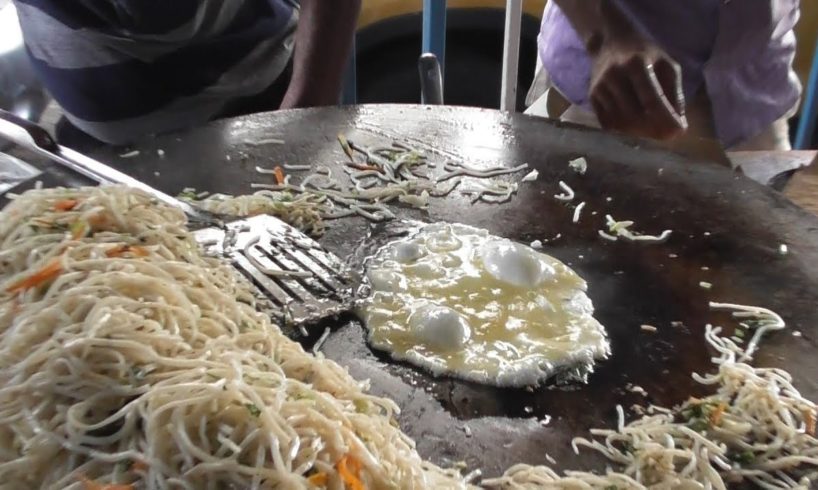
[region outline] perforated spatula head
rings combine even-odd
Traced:
[[[338,257],[324,249],[321,245],[298,230],[276,218],[260,215],[226,224],[223,228],[214,227],[197,230],[194,234],[207,253],[223,256],[271,302],[274,309],[281,312],[281,320],[288,326],[300,327],[348,311],[351,304],[351,282],[345,265]]]

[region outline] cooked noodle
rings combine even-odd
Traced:
[[[275,216],[309,234],[319,237],[325,230],[325,221],[359,215],[373,223],[396,218],[387,205],[396,202],[420,209],[426,209],[431,197],[445,197],[455,190],[465,178],[475,181],[479,187],[461,190],[461,194],[474,194],[474,202],[502,203],[510,200],[517,192],[518,184],[494,180],[492,178],[516,173],[528,168],[528,164],[511,167],[494,167],[483,169],[452,161],[443,162],[442,174],[434,176],[432,170],[437,167],[423,152],[395,142],[390,146],[367,148],[354,144],[339,134],[339,142],[350,160],[343,168],[350,181],[340,182],[328,167],[318,166],[315,173],[307,175],[296,184],[290,182],[290,174],[284,175],[283,170],[310,170],[312,166],[294,165],[271,169],[256,166],[256,172],[263,175],[275,175],[275,183],[252,183],[251,187],[261,190],[249,195],[233,196],[218,194],[196,201],[198,205],[210,211],[237,216],[249,216],[263,213]],[[195,194],[185,193],[182,197],[192,201],[198,199]],[[355,159],[357,155],[363,155],[363,163]]]
[[[147,195],[119,187],[31,191],[15,199],[0,215],[0,486],[13,484],[13,488],[106,488],[98,485],[123,484],[116,489],[346,488],[462,488],[467,485],[457,472],[446,471],[423,461],[395,422],[396,406],[391,400],[371,396],[336,363],[309,355],[254,308],[253,295],[226,263],[202,256],[178,211],[152,201]]]
[[[364,488],[466,488],[468,478],[423,461],[394,421],[398,408],[392,401],[372,396],[334,362],[307,354],[254,308],[254,295],[226,263],[204,256],[185,227],[184,215],[140,193],[120,187],[36,190],[18,197],[0,213],[0,484],[3,488],[94,489],[127,489]],[[769,310],[715,302],[713,308],[730,309],[758,333],[746,349],[719,335],[720,329],[708,326],[705,339],[717,352],[715,374],[693,376],[697,382],[714,387],[715,393],[703,399],[692,399],[673,410],[650,407],[648,415],[626,424],[621,407],[616,430],[592,430],[592,439],[576,438],[573,446],[592,448],[607,457],[613,466],[606,474],[570,471],[561,475],[546,466],[517,465],[483,485],[506,488],[626,489],[651,488],[723,488],[740,479],[768,489],[807,488],[818,475],[818,443],[815,434],[816,405],[798,394],[787,372],[773,368],[756,368],[746,363],[764,331],[783,328],[783,321]]]
[[[324,215],[329,212],[329,208],[324,197],[309,193],[300,193],[296,194],[284,191],[261,190],[253,194],[238,196],[231,196],[223,194],[215,194],[196,202],[197,205],[209,211],[234,216],[252,216],[263,214],[274,216],[297,228],[306,233],[316,236],[322,235],[325,230]]]
[[[619,468],[604,475],[585,472],[567,472],[562,476],[546,466],[516,465],[499,478],[483,481],[483,485],[507,489],[552,488],[571,489],[683,489],[704,488],[725,489],[733,482],[748,481],[763,489],[808,488],[818,477],[818,441],[815,437],[816,404],[802,397],[792,385],[789,373],[777,368],[755,368],[744,362],[749,353],[730,340],[720,336],[720,329],[708,325],[705,334],[708,344],[719,353],[713,360],[718,369],[717,373],[705,375],[694,374],[694,379],[701,384],[716,387],[716,393],[703,399],[691,399],[675,410],[649,407],[650,414],[626,424],[623,410],[618,406],[619,420],[616,430],[591,429],[594,439],[576,438],[572,443],[576,452],[583,446],[598,451]],[[761,318],[757,328],[767,330],[784,328],[778,315],[766,309],[714,302],[713,308],[732,310],[745,317]]]
[[[657,236],[635,232],[630,229],[635,223],[629,220],[623,221],[617,221],[609,215],[605,215],[609,233],[599,230],[599,234],[604,238],[610,240],[615,241],[621,238],[631,242],[654,243],[663,243],[668,240],[673,230],[665,230]]]

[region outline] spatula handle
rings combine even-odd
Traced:
[[[204,215],[203,211],[158,190],[111,167],[69,148],[59,145],[45,129],[37,124],[22,118],[12,113],[0,109],[0,137],[6,138],[19,145],[52,161],[102,184],[121,184],[144,191],[162,202],[181,209],[190,217],[196,218],[201,221],[219,221]]]

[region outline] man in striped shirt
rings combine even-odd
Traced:
[[[159,0],[15,0],[27,49],[35,69],[73,126],[96,139],[109,144],[125,144],[145,134],[169,131],[200,124],[219,116],[253,111],[337,104],[345,68],[361,0]]]

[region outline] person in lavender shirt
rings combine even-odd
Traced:
[[[665,139],[681,137],[716,137],[724,148],[734,150],[790,150],[787,119],[797,110],[801,88],[792,66],[795,49],[794,27],[800,14],[797,0],[553,0],[546,5],[539,37],[538,71],[527,98],[529,114],[546,116],[638,136]]]

